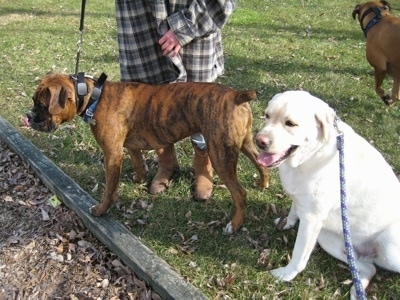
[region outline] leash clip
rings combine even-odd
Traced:
[[[339,128],[338,123],[341,121],[339,117],[337,116],[335,116],[334,121],[334,127],[336,130],[338,134],[336,135],[340,136],[344,134],[343,133]]]
[[[343,150],[344,139],[344,135],[342,131],[339,128],[338,123],[340,122],[340,118],[336,116],[335,115],[334,123],[333,125],[337,132],[337,149],[339,150]]]

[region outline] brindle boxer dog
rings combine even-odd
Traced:
[[[375,2],[368,2],[356,5],[352,13],[354,20],[358,14],[358,20],[366,38],[366,56],[369,63],[374,69],[375,77],[375,90],[386,105],[392,105],[399,99],[400,73],[400,19],[391,14],[391,7],[388,1],[377,1]],[[390,75],[393,79],[392,96],[387,95],[381,87],[386,74]]]
[[[130,82],[117,82],[105,81],[90,127],[96,140],[104,153],[106,187],[101,202],[91,208],[91,213],[96,216],[106,213],[112,204],[117,201],[117,190],[123,157],[123,147],[127,148],[136,173],[135,182],[144,181],[145,171],[141,150],[156,149],[167,147],[184,138],[196,133],[203,133],[213,167],[230,192],[235,206],[235,215],[226,227],[226,232],[233,233],[243,224],[246,196],[246,192],[238,180],[236,170],[240,150],[248,157],[260,173],[259,185],[262,189],[268,186],[268,170],[257,163],[258,152],[254,143],[252,129],[252,112],[248,102],[255,99],[256,95],[255,91],[239,91],[214,83],[181,83],[154,85]],[[33,95],[34,107],[27,113],[26,124],[37,130],[48,132],[54,131],[62,123],[72,120],[76,114],[83,115],[89,104],[95,81],[90,78],[84,78],[89,91],[82,101],[78,101],[75,77],[62,74],[48,74],[41,82]]]

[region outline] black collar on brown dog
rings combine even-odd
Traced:
[[[367,34],[370,29],[380,21],[383,16],[382,15],[382,11],[386,10],[390,10],[387,6],[383,6],[377,7],[379,6],[374,6],[372,7],[371,7],[364,12],[360,19],[360,25],[365,37],[367,37]],[[363,21],[368,14],[373,13],[375,14],[375,17],[369,21],[365,28],[363,26]]]
[[[77,102],[76,106],[78,112],[83,111],[79,115],[84,118],[84,121],[94,125],[93,115],[96,109],[98,102],[100,98],[103,85],[108,76],[103,72],[98,79],[94,78],[93,76],[87,75],[86,76],[84,72],[80,72],[77,74],[70,75],[70,77],[74,82]],[[86,83],[85,78],[88,78],[96,82],[95,84],[86,107],[82,107],[85,102],[84,98],[88,95],[88,88]]]
[[[83,117],[84,121],[90,123],[88,124],[94,125],[96,124],[94,118],[93,120],[93,116],[97,107],[101,94],[104,82],[106,81],[107,77],[106,73],[102,73],[98,79],[97,79],[94,87],[90,97],[90,101]]]

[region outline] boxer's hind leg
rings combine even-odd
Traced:
[[[128,150],[130,157],[132,166],[135,172],[135,174],[133,177],[133,182],[138,183],[143,183],[145,180],[146,170],[146,166],[142,156],[141,150],[133,149],[128,149]]]
[[[383,81],[387,73],[386,66],[384,68],[376,67],[375,68],[374,76],[375,78],[375,91],[376,93],[382,100],[386,105],[390,105],[392,102],[391,98],[388,94],[387,95],[382,87],[382,85]]]
[[[245,214],[246,195],[246,191],[240,183],[237,177],[237,166],[239,154],[239,151],[238,147],[232,147],[215,143],[212,140],[209,144],[209,157],[216,172],[229,191],[231,195],[235,208],[235,213],[230,222],[226,225],[225,231],[230,234],[234,233],[240,228],[243,223]]]
[[[399,94],[400,86],[400,74],[397,74],[397,75],[393,77],[392,95],[392,101],[391,105],[395,104],[400,98],[400,92]]]

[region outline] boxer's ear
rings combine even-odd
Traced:
[[[355,21],[356,18],[356,14],[357,16],[360,12],[361,4],[357,4],[354,8],[353,13],[352,11],[352,16]]]
[[[49,112],[53,115],[61,113],[64,108],[65,108],[66,102],[68,98],[68,94],[64,88],[60,86],[52,86],[48,88],[50,92]]]
[[[381,2],[384,6],[384,9],[386,9],[390,11],[391,11],[391,6],[389,2],[385,0],[381,0]]]

